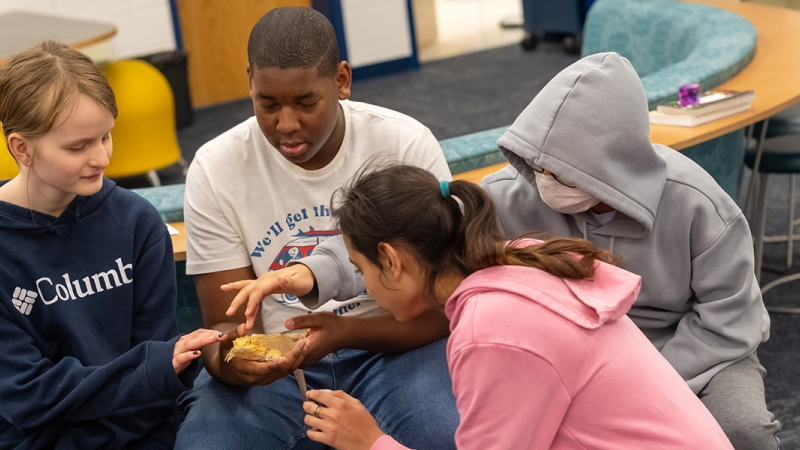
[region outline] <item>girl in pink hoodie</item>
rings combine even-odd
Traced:
[[[464,181],[440,182],[428,172],[412,166],[395,166],[363,176],[343,191],[333,214],[339,221],[352,263],[363,273],[368,293],[400,321],[410,320],[428,309],[442,310],[450,320],[448,360],[461,421],[455,437],[458,449],[732,449],[719,425],[675,371],[626,315],[641,286],[640,277],[615,266],[616,258],[581,239],[518,240],[506,243],[497,222],[494,204],[480,187]],[[309,438],[339,449],[400,449],[405,447],[383,432],[362,404],[342,391],[310,391],[304,405]]]

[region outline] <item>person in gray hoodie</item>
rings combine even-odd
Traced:
[[[641,81],[629,61],[616,53],[600,53],[583,58],[553,77],[498,141],[498,146],[510,165],[486,177],[481,183],[498,205],[500,219],[508,237],[534,230],[546,230],[560,236],[581,237],[622,257],[622,267],[643,277],[642,292],[628,314],[710,410],[737,449],[772,449],[780,447],[776,435],[781,425],[767,409],[762,378],[765,373],[756,356],[756,347],[768,338],[770,322],[754,272],[753,248],[749,227],[740,209],[707,172],[676,150],[650,142],[647,101]]]
[[[706,171],[676,150],[650,142],[647,101],[641,81],[629,61],[616,53],[601,53],[585,57],[554,76],[497,142],[510,165],[484,179],[481,184],[497,204],[499,219],[508,238],[543,229],[559,236],[581,237],[622,257],[622,267],[643,277],[640,295],[628,314],[710,410],[737,450],[778,449],[780,424],[766,407],[763,380],[765,372],[754,351],[768,337],[770,323],[755,276],[752,241],[747,222],[739,208]],[[329,239],[315,249],[314,254],[288,267],[284,278],[272,271],[241,291],[232,305],[257,304],[266,292],[285,291],[296,295],[311,309],[331,298],[346,298],[364,290],[363,280],[354,272],[341,239]]]

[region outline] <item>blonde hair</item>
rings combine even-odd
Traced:
[[[110,112],[116,119],[117,109],[114,94],[103,74],[86,55],[65,45],[52,41],[46,41],[41,44],[12,56],[0,70],[0,122],[6,142],[11,133],[18,133],[29,140],[39,138],[51,130],[58,116],[74,99],[77,95],[87,95]]]

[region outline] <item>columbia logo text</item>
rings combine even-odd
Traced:
[[[37,291],[43,303],[49,305],[59,300],[65,301],[83,298],[108,290],[123,286],[133,282],[133,273],[132,264],[123,264],[122,259],[118,257],[115,262],[117,266],[105,272],[101,272],[78,279],[72,280],[69,273],[64,273],[61,278],[54,281],[47,277],[43,277],[36,280]]]

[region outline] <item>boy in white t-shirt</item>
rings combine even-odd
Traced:
[[[306,293],[314,286],[313,267],[299,264],[285,268],[292,261],[308,256],[320,241],[339,235],[329,209],[331,195],[366,163],[377,158],[417,165],[447,181],[451,177],[439,144],[427,128],[405,115],[375,106],[350,101],[351,69],[347,62],[339,62],[335,31],[324,15],[309,8],[278,8],[265,15],[253,28],[248,45],[250,93],[256,115],[202,146],[195,157],[187,175],[185,206],[187,238],[187,273],[194,276],[205,327],[228,331],[246,319],[229,306],[242,283],[220,286],[266,274],[285,287],[302,278],[309,282]],[[336,297],[335,293],[319,293],[320,302],[308,306],[325,312],[313,313],[295,296],[287,293],[268,296],[261,304],[261,314],[247,324],[250,334],[310,329],[310,335],[276,362],[222,361],[231,343],[207,347],[203,353],[205,367],[192,390],[178,401],[186,414],[175,448],[325,448],[307,438],[300,394],[292,369],[303,367],[309,388],[344,390],[360,398],[389,435],[414,448],[455,448],[454,434],[459,421],[445,357],[447,319],[436,311],[408,323],[399,323],[365,294],[345,301],[324,301]],[[283,292],[305,293],[293,287]],[[324,271],[314,271],[316,277],[326,276]]]

